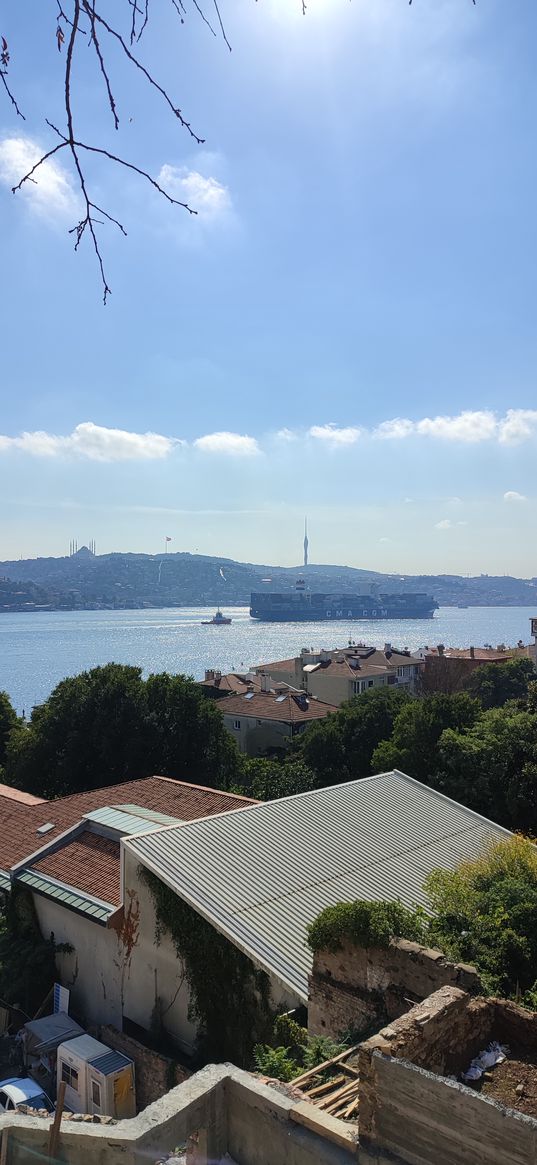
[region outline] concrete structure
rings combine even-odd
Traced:
[[[350,644],[346,647],[327,650],[303,648],[299,656],[292,659],[266,663],[255,668],[256,673],[268,675],[272,683],[285,682],[305,691],[309,695],[337,706],[374,687],[393,685],[403,686],[412,692],[417,688],[420,674],[425,665],[423,660],[405,651],[397,650],[387,642],[382,650],[363,644]]]
[[[360,1165],[457,1165],[476,1165],[477,1161],[493,1165],[532,1165],[537,1158],[537,1120],[477,1092],[452,1078],[468,1068],[473,1057],[494,1039],[511,1046],[522,1045],[534,1064],[537,1060],[537,1016],[502,1000],[473,998],[454,987],[443,987],[361,1046],[358,1061],[360,1080]]]
[[[235,739],[241,751],[249,756],[276,755],[284,753],[293,739],[305,731],[308,725],[337,711],[334,705],[325,703],[283,683],[272,687],[268,676],[262,675],[259,679],[261,689],[230,696],[220,704],[225,726]]]
[[[308,1029],[312,1035],[321,1035],[337,1040],[346,1032],[367,1032],[408,1012],[409,1001],[418,1003],[442,986],[456,986],[476,995],[480,987],[480,980],[475,968],[462,964],[454,964],[442,953],[402,939],[396,939],[386,948],[365,948],[346,940],[337,951],[319,951],[314,954],[312,970],[309,980]]]
[[[537,1119],[477,1092],[454,1079],[492,1039],[523,1048],[528,1060],[537,1061],[537,1016],[505,1001],[472,997],[456,987],[443,987],[359,1047],[356,1060],[359,1074],[359,1128],[327,1115],[284,1085],[271,1086],[229,1065],[210,1066],[179,1086],[134,1119],[105,1126],[62,1120],[58,1159],[69,1165],[149,1165],[165,1158],[179,1146],[186,1148],[189,1165],[205,1165],[222,1161],[226,1155],[240,1165],[406,1165],[534,1165],[537,1154]],[[10,1114],[0,1117],[3,1159],[10,1165],[18,1165],[46,1157],[50,1119]]]
[[[289,1098],[284,1091],[261,1083],[252,1076],[229,1065],[207,1067],[150,1106],[136,1118],[105,1126],[62,1120],[60,1151],[63,1165],[153,1165],[178,1147],[189,1144],[191,1165],[206,1165],[223,1161],[227,1154],[238,1165],[321,1165],[350,1165],[357,1160],[356,1132],[333,1118],[324,1115],[309,1104]],[[10,1114],[0,1117],[0,1134],[8,1138],[7,1165],[21,1165],[48,1158],[49,1119]]]

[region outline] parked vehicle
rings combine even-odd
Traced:
[[[119,1119],[134,1117],[136,1112],[135,1101],[134,1064],[129,1058],[101,1043],[86,1033],[59,1045],[57,1053],[57,1087],[62,1080],[66,1083],[65,1104],[75,1112],[111,1116]]]
[[[7,1112],[15,1110],[22,1104],[31,1106],[37,1110],[45,1109],[51,1114],[54,1110],[54,1105],[48,1096],[36,1082],[29,1077],[23,1078],[12,1077],[0,1082],[0,1112]]]

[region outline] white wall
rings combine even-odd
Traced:
[[[118,938],[115,932],[93,922],[88,918],[66,909],[59,903],[34,893],[33,898],[43,937],[48,938],[52,931],[56,943],[70,943],[74,949],[72,954],[59,955],[57,959],[58,970],[63,984],[71,989],[71,1011],[75,1011],[85,1022],[111,1024],[121,1028],[121,964]]]

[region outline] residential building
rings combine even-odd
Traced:
[[[515,659],[530,659],[536,665],[536,651],[535,644],[524,645],[520,640],[516,646],[510,647],[501,644],[494,648],[490,645],[479,647],[471,646],[462,648],[446,647],[442,644],[432,647],[427,645],[418,649],[415,654],[424,662],[423,679],[423,688],[425,692],[440,691],[450,693],[463,689],[469,675],[478,668],[486,664],[503,664]]]
[[[233,736],[242,752],[250,756],[282,754],[293,740],[305,730],[310,723],[323,718],[338,710],[334,705],[325,703],[283,683],[272,688],[267,676],[260,677],[261,686],[257,691],[253,688],[241,694],[231,695],[220,704],[225,726]]]
[[[303,648],[299,656],[291,659],[266,663],[255,668],[257,674],[266,673],[274,684],[283,681],[303,690],[309,695],[337,706],[374,687],[393,685],[404,686],[407,690],[414,691],[425,665],[424,660],[410,654],[408,650],[395,649],[389,642],[381,649],[363,644],[349,643],[348,647],[328,650]]]
[[[58,957],[63,984],[71,989],[72,1005],[79,1017],[89,1023],[112,1024],[121,1030],[129,1010],[129,976],[132,951],[139,939],[140,920],[137,901],[122,883],[120,845],[122,836],[195,819],[253,805],[250,799],[162,777],[156,776],[47,801],[33,798],[26,804],[17,790],[0,790],[0,889],[10,891],[13,883],[26,888],[32,895],[42,933],[47,936],[53,933],[57,943],[70,943],[74,952]],[[169,982],[176,978],[176,960],[170,956]],[[153,1008],[158,981],[155,977],[148,1001]],[[148,946],[154,945],[155,934],[147,933]]]
[[[153,901],[141,871],[146,867],[268,975],[274,1005],[282,1010],[307,1003],[312,956],[307,943],[307,926],[325,906],[355,899],[400,898],[406,905],[427,904],[422,883],[434,867],[453,868],[461,861],[477,858],[489,838],[509,836],[507,831],[461,805],[397,771],[260,804],[219,816],[122,839],[124,901],[134,904],[138,920],[137,938],[131,952],[125,1004],[130,1021],[147,1030],[157,980],[163,1001],[175,1000],[166,1015],[166,1028],[186,1051],[196,1034],[187,1023],[189,993],[170,937],[163,934],[158,948],[154,943],[156,920]]]
[[[242,695],[250,691],[259,690],[261,686],[259,677],[254,672],[242,673],[234,672],[222,674],[219,669],[205,669],[205,680],[198,682],[205,695],[218,701],[230,695]]]
[[[42,932],[74,948],[57,958],[62,982],[71,989],[74,1014],[85,1024],[111,1024],[130,1035],[150,1034],[157,1008],[168,1035],[186,1055],[195,1048],[197,1031],[190,1014],[190,988],[171,936],[158,925],[154,902],[143,871],[151,872],[268,976],[272,1006],[281,1011],[307,1003],[312,957],[306,941],[308,925],[326,905],[356,898],[399,898],[408,905],[426,902],[422,883],[434,867],[454,868],[462,859],[475,859],[490,836],[508,836],[504,829],[401,773],[392,772],[266,803],[256,803],[228,794],[155,777],[35,805],[22,805],[4,798],[0,807],[0,880],[5,891],[16,884],[31,892]]]

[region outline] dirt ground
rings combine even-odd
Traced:
[[[486,1096],[532,1117],[537,1117],[537,1066],[535,1054],[529,1056],[521,1047],[512,1047],[506,1061],[492,1069],[482,1081],[481,1092]],[[521,1086],[523,1091],[516,1091]]]

